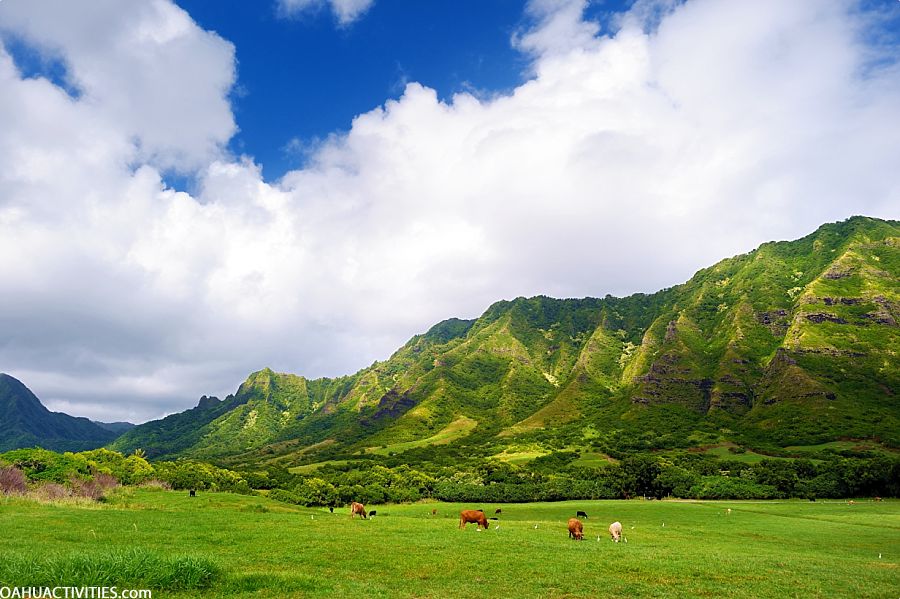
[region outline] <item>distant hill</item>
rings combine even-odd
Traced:
[[[845,438],[874,439],[890,447],[900,447],[900,223],[856,216],[844,222],[828,224],[800,240],[769,243],[699,271],[686,283],[648,295],[560,300],[541,296],[497,302],[475,321],[447,320],[412,339],[387,360],[343,378],[311,380],[265,369],[249,376],[232,397],[130,429],[111,446],[122,451],[144,448],[151,457],[189,456],[232,464],[277,463],[288,465],[328,458],[356,459],[367,456],[406,452],[410,460],[432,458],[455,448],[476,455],[508,455],[526,450],[538,454],[568,448],[638,451],[728,443],[776,447],[816,444]]]
[[[91,421],[100,427],[111,432],[115,433],[119,435],[132,428],[136,425],[129,422],[111,422],[111,423],[96,421]]]
[[[87,419],[49,411],[23,383],[11,376],[0,373],[0,452],[18,448],[37,446],[57,451],[78,451],[96,448],[105,445],[117,437],[122,429],[132,426],[128,423],[117,423],[102,426]]]

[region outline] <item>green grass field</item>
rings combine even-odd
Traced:
[[[597,501],[503,505],[501,520],[486,531],[458,530],[457,512],[463,507],[481,507],[491,516],[497,506],[432,503],[374,506],[379,516],[367,521],[349,518],[347,508],[335,510],[296,508],[259,497],[201,493],[193,499],[183,492],[127,488],[102,506],[46,505],[20,499],[4,499],[0,505],[0,585],[83,584],[100,579],[104,569],[122,569],[105,577],[123,587],[135,580],[157,581],[164,589],[153,597],[689,597],[897,597],[900,593],[900,502],[753,502]],[[587,511],[584,542],[568,540],[565,522],[578,508]],[[612,544],[605,529],[614,519],[623,522],[627,543]],[[182,578],[167,572],[135,579],[141,569],[184,569]]]
[[[430,437],[413,441],[392,444],[381,447],[370,447],[365,449],[365,453],[384,455],[388,455],[394,453],[401,453],[410,449],[432,445],[438,445],[447,444],[468,434],[478,425],[478,422],[465,416],[461,416],[449,424],[436,434]]]
[[[703,453],[723,459],[738,461],[752,464],[757,463],[765,459],[780,459],[775,457],[756,453],[748,450],[740,453],[734,453],[729,450],[730,445],[722,445],[707,449]]]

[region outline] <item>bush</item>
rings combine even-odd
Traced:
[[[72,494],[71,489],[57,483],[44,483],[36,488],[33,492],[33,495],[38,499],[44,501],[59,501],[71,497]]]
[[[123,484],[129,485],[138,484],[152,477],[155,469],[141,456],[136,453],[126,457],[121,453],[102,448],[74,454],[86,460],[92,472],[112,475]]]
[[[210,464],[185,460],[180,460],[175,462],[160,462],[155,465],[155,471],[158,478],[168,483],[176,490],[193,489],[216,491],[224,491],[247,494],[252,492],[247,482],[236,472],[214,466]]]
[[[73,478],[70,483],[73,495],[97,501],[104,499],[104,488],[94,480],[84,480]]]
[[[10,451],[2,455],[3,460],[13,466],[23,471],[28,480],[36,482],[52,482],[64,484],[74,477],[86,478],[91,475],[90,465],[86,459],[76,454],[67,452],[62,454],[42,449],[22,449]]]
[[[7,467],[0,467],[0,492],[7,495],[14,494],[22,494],[26,492],[27,488],[27,484],[25,474],[17,468],[9,466]]]
[[[664,469],[657,477],[656,482],[658,487],[664,495],[672,495],[678,497],[690,497],[692,487],[699,482],[700,477],[696,474],[678,466],[672,466]]]
[[[309,506],[323,506],[334,505],[337,498],[337,491],[333,485],[319,478],[310,478],[305,480],[294,489],[294,494],[299,498],[302,505]]]
[[[689,490],[688,495],[693,498],[702,499],[766,499],[779,498],[783,496],[778,489],[770,485],[764,485],[748,480],[739,478],[716,476],[706,476]]]
[[[165,490],[172,490],[172,486],[167,482],[155,478],[153,479],[149,479],[143,482],[139,486],[142,488],[151,488]]]
[[[268,498],[285,503],[300,505],[302,504],[302,499],[292,492],[281,489],[275,489],[269,493]]]
[[[109,474],[99,473],[94,475],[93,480],[96,485],[102,489],[106,490],[114,488],[119,486],[119,482],[116,477]]]

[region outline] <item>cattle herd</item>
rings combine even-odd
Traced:
[[[494,513],[496,517],[488,518],[482,509],[460,511],[459,529],[464,529],[468,523],[475,523],[478,530],[489,528],[488,520],[499,520],[498,516],[502,514],[502,508],[497,508]],[[584,540],[584,526],[579,518],[589,519],[585,511],[578,510],[575,517],[569,519],[567,523],[570,540]],[[363,504],[353,501],[350,505],[350,515],[351,519],[357,515],[364,519],[370,518],[376,515],[376,511],[367,512]],[[622,532],[622,524],[617,521],[610,524],[608,530],[612,540],[617,543],[621,540],[628,543]],[[432,517],[437,515],[437,509],[433,508],[431,512]],[[333,507],[328,509],[333,513]]]

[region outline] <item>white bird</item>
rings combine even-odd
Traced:
[[[601,538],[598,534],[597,540],[598,542],[602,539]]]
[[[635,526],[631,526],[631,529],[634,530],[635,528]]]
[[[879,554],[879,559],[883,558],[882,557],[882,555],[880,552]]]
[[[498,523],[495,527],[495,530],[499,530],[500,527]]]
[[[536,524],[534,527],[534,529],[538,529],[538,525]]]
[[[662,523],[662,527],[666,526],[665,525],[665,523]]]

